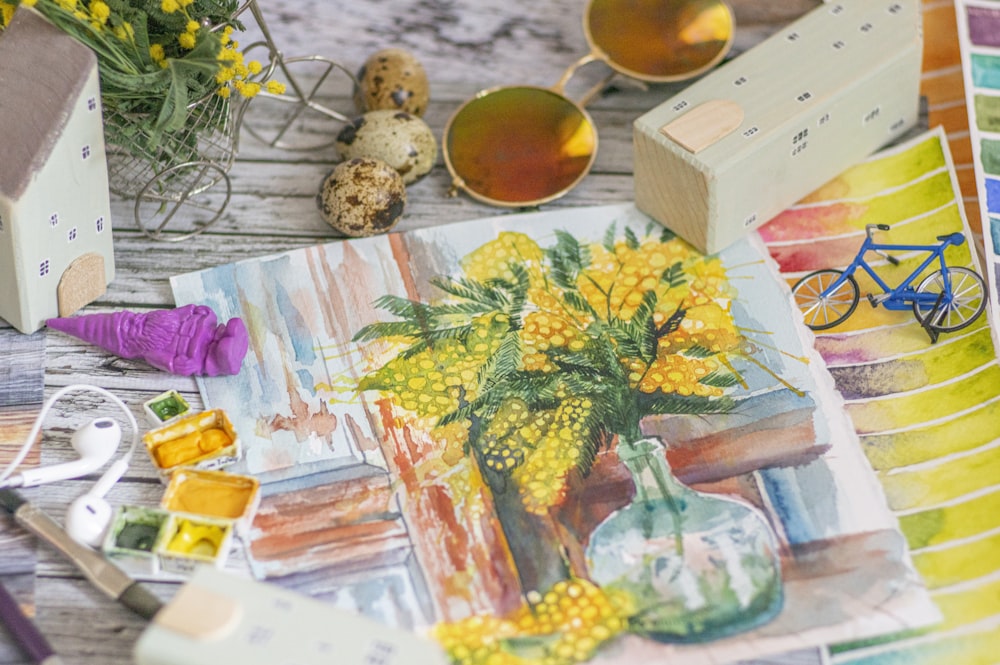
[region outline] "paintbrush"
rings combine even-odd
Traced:
[[[6,627],[14,639],[36,665],[62,665],[62,661],[56,654],[44,636],[30,619],[21,609],[15,598],[9,592],[4,585],[0,583],[0,620]]]
[[[65,531],[55,520],[38,508],[30,504],[24,497],[14,490],[2,489],[0,493],[0,507],[12,515],[18,524],[56,549],[72,562],[94,586],[110,597],[146,619],[151,619],[162,606],[162,602],[149,590],[99,553],[75,541]]]

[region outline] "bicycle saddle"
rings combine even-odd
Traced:
[[[951,234],[937,236],[937,240],[958,246],[962,244],[965,240],[964,234],[960,232],[955,232]]]

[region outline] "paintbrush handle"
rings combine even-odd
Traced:
[[[154,594],[101,554],[75,541],[56,521],[43,511],[24,500],[20,495],[12,490],[0,490],[0,505],[12,513],[15,520],[18,524],[56,549],[72,562],[94,586],[104,593],[132,610],[144,618],[149,619],[162,607],[162,603]]]
[[[14,514],[15,520],[23,527],[56,549],[77,566],[93,585],[111,597],[117,599],[133,581],[131,577],[97,552],[79,543],[69,536],[63,528],[45,512],[29,503],[25,503]]]
[[[46,639],[29,617],[24,614],[16,600],[4,586],[0,583],[0,620],[7,628],[11,635],[33,662],[42,665],[57,665],[61,662]]]

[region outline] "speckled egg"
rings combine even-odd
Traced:
[[[413,54],[401,48],[388,48],[373,53],[362,66],[357,75],[358,87],[355,93],[355,104],[360,112],[385,109],[400,110],[420,116],[426,111],[429,100],[430,88],[427,76],[423,66]]]
[[[424,120],[407,112],[387,110],[376,110],[367,112],[346,125],[337,136],[336,145],[343,158],[373,157],[382,160],[397,170],[406,185],[414,182],[430,172],[437,159],[437,143],[433,132]]]
[[[406,189],[401,177],[394,168],[382,161],[374,158],[354,158],[338,164],[324,180],[317,198],[317,203],[324,220],[338,231],[348,236],[357,237],[369,236],[389,231],[401,218],[406,201]]]

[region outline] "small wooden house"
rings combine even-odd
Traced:
[[[4,136],[0,153],[0,316],[25,334],[41,328],[47,318],[69,315],[102,295],[115,275],[108,181],[97,62],[94,52],[59,29],[34,10],[20,6],[0,37],[0,124]]]

